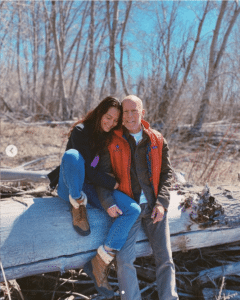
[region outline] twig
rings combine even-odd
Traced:
[[[0,188],[3,189],[4,189],[11,192],[24,192],[22,191],[24,190],[20,189],[14,187],[2,185],[0,185]]]
[[[13,286],[18,292],[22,300],[24,300],[24,298],[20,287],[16,280],[9,280],[9,284]]]
[[[21,169],[25,168],[25,167],[35,163],[46,159],[53,156],[57,156],[56,154],[53,154],[49,155],[39,158],[23,164],[15,168],[16,169]]]
[[[76,280],[70,279],[71,277],[69,279],[61,278],[57,279],[60,281],[67,283],[82,284],[89,284],[93,283],[93,280],[83,281]],[[53,279],[54,279],[55,281],[56,277],[50,275],[40,274],[41,275],[36,275],[38,276],[46,278]]]
[[[217,300],[220,300],[221,298],[222,291],[224,286],[225,277],[223,277],[222,280],[221,286],[219,292],[219,294]]]
[[[23,201],[20,200],[13,197],[11,197],[12,200],[20,203],[27,207],[28,207],[28,204]]]
[[[79,293],[69,291],[63,292],[65,291],[56,291],[56,293],[63,294],[67,295],[70,294],[82,297],[81,299],[91,300],[92,299],[88,297]],[[47,294],[54,292],[53,290],[23,290],[24,292],[37,293],[35,292],[40,293],[49,293]]]
[[[10,300],[12,300],[11,297],[9,288],[8,283],[6,279],[5,273],[3,267],[2,263],[0,260],[0,264],[3,276],[4,280],[6,286],[9,299]]]
[[[153,287],[154,286],[156,286],[156,282],[153,283],[148,285],[144,288],[140,290],[140,292],[141,294],[145,292],[147,290]]]
[[[57,288],[59,276],[59,274],[58,272],[56,280],[53,294],[51,300],[54,300],[55,294]]]

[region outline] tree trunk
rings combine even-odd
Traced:
[[[95,255],[97,249],[104,241],[111,225],[111,222],[104,212],[97,209],[90,209],[88,210],[91,227],[91,234],[87,237],[82,237],[75,232],[73,227],[69,210],[69,203],[58,197],[36,198],[35,197],[29,198],[25,197],[18,201],[10,200],[0,201],[1,209],[1,225],[0,229],[1,243],[1,258],[6,276],[9,280],[47,272],[61,271],[76,268],[80,268]],[[225,224],[217,225],[207,229],[199,228],[197,224],[193,224],[187,211],[183,213],[178,207],[183,195],[177,195],[177,191],[170,191],[171,200],[168,215],[171,238],[171,246],[173,252],[197,248],[206,247],[233,242],[239,240],[239,224]],[[138,257],[149,255],[152,251],[146,236],[141,228],[138,234],[136,245],[136,253]],[[235,207],[239,207],[237,199],[231,199],[231,204],[226,196],[222,203],[226,209],[226,215]],[[0,281],[4,280],[0,271]],[[219,196],[219,189],[215,191]],[[239,262],[237,266],[239,269]]]
[[[130,11],[132,5],[132,1],[128,1],[126,12],[125,19],[123,25],[121,37],[120,46],[121,53],[120,54],[120,67],[121,77],[123,88],[126,96],[127,95],[129,94],[127,89],[124,77],[123,66],[123,54],[124,48],[123,43],[124,35]]]
[[[193,49],[190,56],[182,82],[180,87],[174,99],[173,106],[174,108],[181,96],[185,86],[186,85],[188,76],[191,69],[192,62],[194,58],[196,50],[197,50],[197,46],[199,42],[202,29],[204,21],[208,12],[208,9],[210,0],[208,0],[206,5],[205,8],[202,18],[199,23],[197,35],[195,40],[194,43]]]
[[[163,54],[165,61],[165,78],[163,87],[162,92],[160,98],[157,90],[156,97],[160,100],[158,107],[155,111],[155,119],[161,119],[164,124],[169,116],[167,116],[168,108],[170,105],[173,98],[174,92],[176,85],[176,78],[171,70],[170,71],[171,65],[171,57],[170,55],[172,39],[173,32],[176,19],[178,6],[179,6],[179,2],[175,2],[172,6],[170,18],[169,22],[166,29],[166,6],[164,6],[164,2],[161,2],[161,7],[164,17],[163,25],[161,25],[161,21],[158,19],[160,31],[159,43],[161,43],[163,50]],[[160,85],[157,81],[155,84]]]
[[[17,169],[0,169],[1,179],[3,181],[22,181],[39,182],[48,183],[49,181],[47,177],[47,173],[48,175],[49,171],[41,170],[43,171],[32,171],[21,169],[15,168]]]
[[[24,105],[23,90],[21,80],[21,76],[20,59],[20,42],[21,24],[21,10],[19,2],[18,5],[18,18],[19,22],[18,23],[17,40],[17,68],[18,80],[20,96],[20,105],[22,106]]]
[[[45,24],[45,54],[44,67],[43,80],[40,97],[40,102],[44,107],[45,101],[46,89],[48,76],[49,74],[50,61],[49,57],[50,43],[51,38],[50,35],[50,31],[49,24],[46,19]]]
[[[54,38],[55,47],[57,55],[57,63],[59,74],[59,85],[61,94],[62,112],[62,118],[63,120],[67,120],[69,117],[65,88],[63,74],[63,64],[61,52],[58,37],[57,39],[56,26],[56,12],[55,1],[52,1],[52,30]]]
[[[33,93],[32,97],[33,97],[35,103],[34,107],[35,107],[37,113],[41,112],[42,111],[41,107],[38,106],[35,101],[37,100],[37,74],[38,54],[38,30],[37,25],[38,21],[38,17],[36,11],[34,10],[39,8],[35,6],[39,4],[35,2],[32,2],[31,5],[32,22],[33,30],[32,34],[33,34],[32,38],[33,42],[33,51],[32,55],[33,59]]]
[[[204,270],[200,272],[197,280],[201,285],[209,281],[211,282],[216,279],[223,276],[227,276],[236,274],[240,274],[240,262],[236,262],[234,263],[233,263],[205,270]]]
[[[104,78],[102,82],[100,93],[99,97],[100,101],[102,99],[104,94],[104,90],[105,84],[109,70],[109,59],[106,65]]]
[[[75,84],[75,86],[73,92],[71,102],[73,106],[74,104],[76,95],[78,87],[79,87],[79,82],[87,60],[86,61],[87,51],[88,41],[86,41],[84,49],[84,52],[82,56],[81,63],[79,69],[79,70]]]
[[[88,83],[86,100],[85,105],[85,115],[90,109],[92,101],[93,103],[94,97],[94,80],[95,76],[94,55],[94,44],[95,24],[95,2],[93,1],[91,1],[91,15],[89,33],[89,62],[88,79]]]
[[[114,8],[112,25],[111,26],[110,7],[110,2],[106,0],[107,10],[107,17],[109,30],[110,42],[109,47],[109,51],[110,61],[109,59],[110,67],[110,93],[113,97],[116,93],[117,87],[116,75],[115,62],[115,52],[116,36],[116,32],[118,21],[118,7],[119,1],[114,1]]]

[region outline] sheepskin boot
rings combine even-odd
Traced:
[[[115,258],[115,254],[112,252],[106,251],[102,245],[97,249],[97,253],[95,257],[84,266],[84,270],[93,280],[97,291],[108,299],[110,299],[114,296],[114,292],[107,280],[108,272],[109,269],[114,258]]]
[[[71,210],[72,216],[72,220],[74,229],[80,234],[80,235],[85,236],[89,235],[91,233],[89,224],[87,216],[87,212],[86,208],[87,200],[83,199],[85,200],[75,200],[79,205],[78,209],[77,207],[76,209],[73,205]],[[72,201],[71,196],[70,194],[69,196],[70,202]]]

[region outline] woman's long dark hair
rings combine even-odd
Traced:
[[[109,96],[108,96],[100,102],[96,108],[89,112],[88,112],[86,116],[74,123],[69,132],[68,136],[69,138],[74,127],[80,123],[84,123],[86,125],[90,125],[92,128],[92,143],[91,148],[95,150],[95,152],[98,152],[106,145],[111,141],[112,133],[113,135],[113,130],[107,133],[108,132],[103,132],[101,128],[101,120],[103,115],[107,113],[108,110],[112,107],[114,107],[119,110],[120,113],[118,123],[114,129],[114,130],[120,128],[122,124],[122,107],[120,102],[117,98]]]

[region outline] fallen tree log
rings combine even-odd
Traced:
[[[47,174],[50,172],[48,171],[42,170],[44,171],[35,171],[25,170],[21,168],[16,168],[12,169],[0,169],[0,175],[1,181],[25,181],[40,182],[44,182],[48,183],[49,181]]]
[[[10,119],[15,123],[18,123],[19,126],[49,126],[53,127],[61,125],[65,125],[69,126],[73,125],[76,121],[76,120],[56,121],[51,121],[51,120],[40,122],[35,122],[29,123],[31,122],[25,122],[21,120],[16,119],[16,117],[12,117],[10,114],[4,113],[6,114],[1,114],[1,116],[4,116]]]
[[[198,279],[197,279],[200,284],[207,283],[205,282],[211,281],[217,278],[224,276],[224,277],[230,275],[236,275],[240,274],[240,262],[235,262],[237,263],[233,263],[225,265],[218,267],[213,268],[206,270],[201,271],[199,274]]]
[[[8,280],[44,273],[56,271],[64,272],[70,269],[81,268],[90,259],[95,255],[97,247],[102,244],[106,236],[109,227],[112,221],[105,212],[92,208],[88,209],[89,218],[91,229],[91,233],[88,237],[83,237],[77,234],[73,229],[69,204],[63,200],[57,197],[47,197],[43,198],[24,198],[21,202],[9,200],[0,200],[1,227],[0,231],[1,239],[0,255],[3,267]],[[206,247],[234,242],[240,240],[240,218],[231,218],[234,216],[240,216],[240,210],[238,201],[234,199],[230,199],[223,195],[219,195],[219,202],[223,206],[224,214],[217,224],[213,222],[209,227],[202,226],[190,217],[191,212],[191,208],[183,209],[181,205],[183,195],[178,195],[177,191],[171,191],[171,198],[168,216],[170,228],[172,251],[187,251],[190,249]],[[142,230],[139,234],[136,245],[137,255],[142,256],[150,255],[152,252],[146,236]],[[3,281],[3,274],[0,272],[0,281]]]
[[[216,297],[220,296],[219,295],[220,291],[221,290],[217,289],[206,288],[202,290],[204,299],[205,300],[220,299]],[[223,290],[222,293],[226,298],[223,299],[230,299],[239,300],[240,298],[240,292],[232,290]]]

